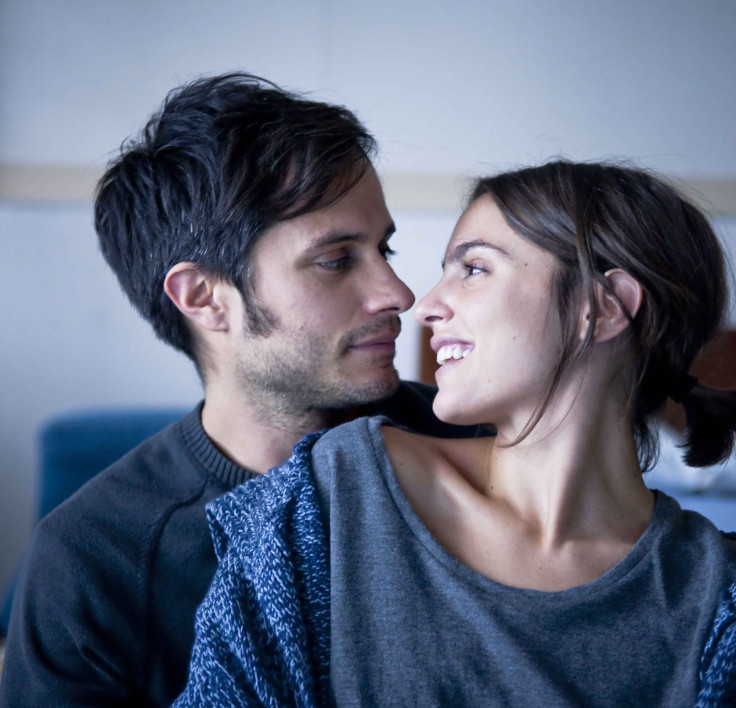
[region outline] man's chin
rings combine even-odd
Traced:
[[[367,405],[381,401],[393,395],[399,387],[399,375],[393,367],[391,371],[384,371],[381,376],[368,381],[358,382],[345,382],[343,389],[343,403],[338,408],[344,409]]]

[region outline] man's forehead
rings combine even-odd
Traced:
[[[259,250],[266,248],[269,242],[302,251],[327,247],[342,242],[384,241],[395,232],[395,226],[384,200],[383,192],[375,171],[371,168],[356,185],[336,201],[274,224],[264,232],[259,240]]]

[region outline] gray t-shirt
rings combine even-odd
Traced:
[[[586,585],[559,592],[545,592],[508,587],[488,579],[465,566],[441,546],[415,514],[395,479],[380,430],[382,418],[363,418],[326,433],[312,450],[316,480],[329,531],[331,574],[331,686],[336,705],[391,706],[692,706],[698,690],[700,660],[723,589],[736,580],[736,546],[703,517],[680,509],[676,501],[658,492],[651,524],[626,557],[602,577]]]

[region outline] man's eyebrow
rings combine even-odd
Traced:
[[[455,247],[447,259],[443,259],[441,264],[443,269],[449,264],[455,263],[461,260],[469,250],[476,248],[482,248],[491,250],[504,258],[514,258],[506,250],[492,243],[482,240],[473,240],[464,242]]]
[[[308,250],[317,250],[340,243],[347,242],[361,243],[367,241],[368,237],[365,233],[339,229],[335,229],[312,240],[307,246]],[[392,236],[396,230],[395,224],[391,222],[386,229],[382,241],[386,240]]]

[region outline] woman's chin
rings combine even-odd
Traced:
[[[436,417],[443,422],[455,425],[474,425],[486,423],[482,416],[475,414],[462,405],[459,401],[453,404],[439,400],[439,393],[433,404],[433,411]]]

